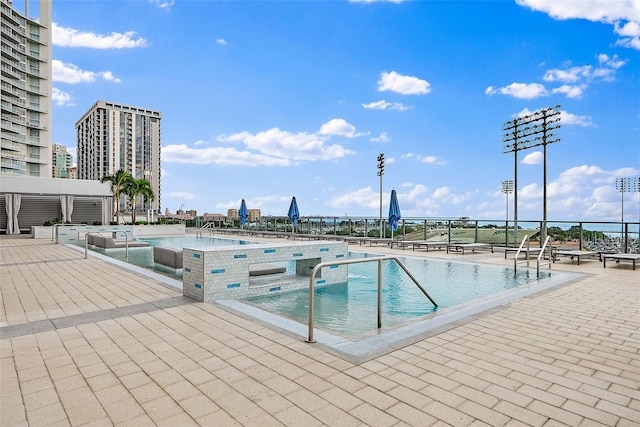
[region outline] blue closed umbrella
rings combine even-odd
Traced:
[[[401,219],[401,215],[399,206],[397,196],[395,189],[391,193],[388,222],[389,222],[389,227],[391,230],[391,237],[393,240],[393,232],[397,230],[399,221]]]
[[[295,196],[292,199],[289,209],[288,214],[289,219],[292,221],[292,232],[295,232],[295,228],[297,225],[298,220],[300,216]]]
[[[242,199],[240,209],[238,213],[240,218],[240,225],[242,226],[247,222],[249,215],[247,207],[244,199]]]

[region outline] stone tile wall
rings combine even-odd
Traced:
[[[348,259],[348,245],[343,242],[290,242],[285,243],[211,247],[207,248],[184,248],[183,294],[198,301],[210,302],[226,299],[238,299],[270,293],[292,290],[305,286],[303,282],[290,283],[271,286],[250,286],[249,273],[249,265],[257,263],[274,263],[292,261],[296,261],[296,274],[309,277],[314,266],[320,263]],[[334,265],[322,269],[316,279],[316,286],[347,282],[348,265]]]

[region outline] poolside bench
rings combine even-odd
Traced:
[[[486,243],[454,243],[447,245],[447,254],[450,250],[454,250],[457,252],[461,252],[463,256],[466,249],[471,249],[472,252],[475,252],[476,249],[490,249],[493,254],[493,245]]]
[[[154,246],[153,249],[153,258],[154,262],[162,265],[176,269],[183,269],[183,250],[167,247],[162,247]]]
[[[286,272],[286,267],[281,265],[274,264],[268,263],[258,263],[249,265],[249,276],[259,276],[275,274],[282,273]]]
[[[430,248],[435,248],[442,249],[448,247],[449,243],[445,241],[436,241],[414,240],[407,240],[405,241],[398,241],[396,245],[404,249],[405,248],[411,246],[413,251],[417,248],[425,247],[428,252]]]
[[[580,265],[580,258],[588,258],[597,257],[600,262],[602,259],[600,252],[589,251],[573,250],[565,250],[557,249],[552,251],[552,258],[553,262],[556,262],[558,256],[569,256],[573,261],[574,257],[577,259],[577,265]]]
[[[603,264],[603,268],[606,268],[606,259],[613,259],[618,263],[621,261],[631,261],[633,266],[633,270],[637,269],[636,268],[636,261],[640,259],[640,254],[617,253],[615,254],[603,254],[602,257]]]
[[[149,243],[140,241],[130,240],[128,242],[124,239],[115,239],[111,237],[107,237],[93,234],[89,234],[86,238],[87,239],[87,243],[101,248],[107,249],[120,248],[124,248],[128,245],[129,248],[138,247],[146,247],[150,246]]]

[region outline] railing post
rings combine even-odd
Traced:
[[[378,318],[377,325],[379,330],[381,328],[382,318],[382,260],[377,261],[378,267],[378,272],[377,295],[377,320]]]

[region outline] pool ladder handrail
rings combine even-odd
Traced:
[[[127,262],[128,260],[128,253],[129,249],[128,242],[129,242],[128,233],[130,233],[130,231],[126,230],[118,230],[116,231],[111,231],[112,235],[113,235],[120,232],[120,233],[124,233],[125,237],[125,255]],[[98,235],[103,236],[102,232],[88,232],[84,234],[85,240],[85,252],[84,259],[87,259],[88,255],[88,241],[87,236],[90,235]]]
[[[525,263],[528,268],[530,265],[529,260],[530,262],[529,252],[530,254],[530,244],[529,235],[525,235],[516,253],[514,260],[514,275],[517,270],[518,264],[523,264]],[[546,264],[542,260],[544,259],[545,251],[546,249],[548,252],[548,260],[547,264],[550,269],[551,267],[552,258],[550,240],[550,236],[547,236],[543,245],[536,259],[537,276],[539,277],[540,273],[540,267]],[[526,242],[526,254],[524,260],[519,260],[519,256],[521,252],[524,248]]]
[[[201,236],[203,231],[205,230],[209,230],[210,232],[210,234],[212,234],[214,230],[212,229],[215,227],[214,222],[210,221],[212,222],[207,222],[205,225],[198,229],[197,234],[198,238],[199,237]]]
[[[314,266],[309,279],[309,307],[308,330],[308,337],[306,342],[311,343],[315,343],[316,341],[313,336],[314,289],[315,279],[316,274],[324,267],[378,261],[378,277],[377,281],[378,287],[378,301],[377,305],[378,317],[378,329],[381,329],[382,300],[381,296],[382,290],[382,261],[387,260],[394,260],[401,267],[436,308],[438,305],[399,259],[398,257],[389,255],[379,257],[354,259],[322,262]]]
[[[541,266],[548,265],[548,268],[551,269],[552,257],[552,248],[550,242],[551,237],[547,236],[539,254],[538,255],[536,263],[537,269],[537,277],[541,276],[540,275],[540,270]],[[545,263],[540,260],[544,260],[545,250],[547,251],[547,262]]]

